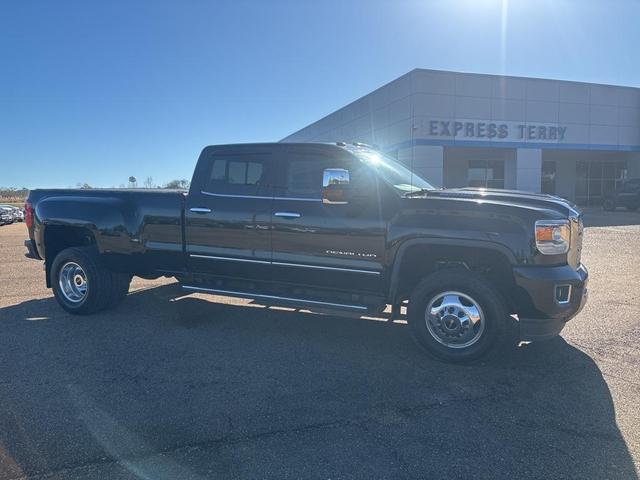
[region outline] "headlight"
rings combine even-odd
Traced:
[[[535,222],[535,229],[536,247],[542,254],[549,255],[554,255],[566,253],[569,249],[571,234],[570,228],[568,220],[541,220]]]

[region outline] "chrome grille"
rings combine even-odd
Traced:
[[[583,238],[583,230],[584,232],[582,216],[574,216],[570,217],[571,229],[571,238],[570,249],[568,255],[568,263],[575,268],[577,268],[581,261],[581,257]]]

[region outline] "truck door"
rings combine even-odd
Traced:
[[[270,275],[271,247],[271,210],[272,196],[271,177],[274,165],[272,146],[244,146],[219,147],[203,152],[193,179],[199,184],[192,186],[186,203],[185,222],[186,251],[189,270],[194,273],[242,279],[268,279]]]
[[[381,218],[376,176],[357,159],[335,147],[335,152],[325,146],[291,146],[280,159],[272,210],[273,280],[324,288],[377,293],[383,290],[383,273],[385,230]],[[324,173],[329,169],[336,171],[348,172],[353,193],[347,203],[324,204],[321,197]]]

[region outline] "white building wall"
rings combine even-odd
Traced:
[[[444,149],[442,146],[414,146],[416,159],[415,166],[415,172],[430,182],[434,186],[439,188],[444,185],[443,180],[444,165],[443,164],[444,157],[443,153]]]
[[[534,192],[540,192],[541,184],[541,173],[542,149],[518,148],[516,158],[516,188],[519,190]]]
[[[403,149],[398,151],[398,160],[421,177],[428,181],[434,186],[439,188],[443,186],[443,167],[444,151],[443,147],[437,146],[417,146]]]
[[[640,146],[640,89],[565,81],[462,73],[416,69],[312,124],[287,137],[282,141],[359,141],[376,144],[383,149],[412,139],[412,125],[414,138],[462,144],[470,142],[521,143],[548,144],[550,148],[557,145],[610,146],[617,147]],[[507,123],[514,134],[504,139],[479,135],[467,136],[462,132],[455,137],[432,132],[430,121],[443,122]],[[519,138],[519,124],[550,127],[567,127],[562,139]]]
[[[368,143],[382,149],[403,151],[414,145],[414,166],[434,181],[444,182],[443,163],[447,161],[441,146],[498,147],[517,150],[517,158],[505,160],[505,188],[522,188],[539,192],[542,149],[599,150],[605,156],[607,150],[640,152],[640,89],[636,88],[551,80],[416,69],[310,125],[287,137],[282,141],[340,141]],[[572,197],[575,157],[557,169],[557,193]],[[489,131],[490,124],[507,126],[508,134],[502,138]],[[630,154],[630,171],[640,171],[640,157]],[[456,125],[464,125],[455,135],[450,134]],[[467,123],[473,126],[470,134],[466,130]],[[557,138],[549,138],[553,130]]]

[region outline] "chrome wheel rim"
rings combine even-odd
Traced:
[[[81,266],[74,262],[66,262],[59,271],[59,284],[60,290],[64,298],[70,302],[75,303],[80,303],[85,299],[87,292],[87,280],[86,275]]]
[[[427,329],[433,338],[441,344],[449,348],[459,349],[468,347],[476,343],[481,337],[484,331],[486,321],[484,314],[478,302],[468,295],[454,291],[446,291],[433,296],[428,303],[425,313],[425,321]]]

